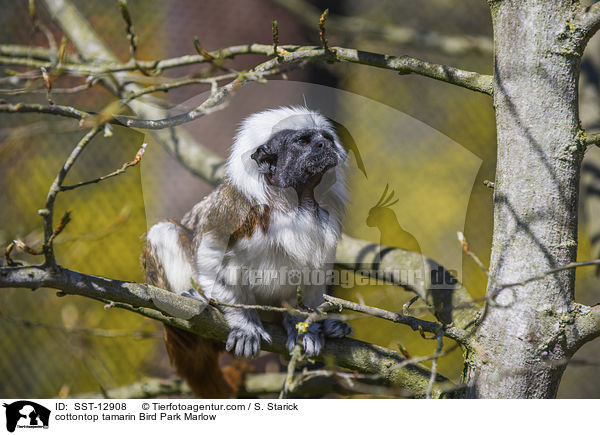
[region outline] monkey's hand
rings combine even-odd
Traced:
[[[259,354],[261,346],[261,338],[270,343],[271,339],[270,335],[261,327],[254,325],[251,327],[247,327],[243,329],[237,328],[231,329],[226,344],[226,351],[232,351],[236,357],[255,358]]]
[[[233,352],[236,357],[255,358],[260,351],[262,339],[270,343],[271,339],[270,335],[265,331],[258,315],[254,310],[243,310],[235,308],[224,307],[223,310],[225,317],[231,329],[226,344],[226,350]]]

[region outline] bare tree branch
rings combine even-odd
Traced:
[[[56,265],[55,261],[52,243],[56,233],[54,228],[53,221],[54,205],[56,197],[61,190],[62,184],[69,171],[81,153],[99,131],[101,127],[93,127],[77,144],[65,162],[63,166],[57,175],[50,188],[47,197],[45,208],[38,212],[44,218],[44,247],[45,265],[52,266]]]
[[[125,20],[127,37],[129,42],[130,50],[130,61],[134,63],[140,72],[145,75],[149,75],[145,69],[139,65],[136,54],[137,50],[137,38],[135,34],[132,21],[127,3],[127,0],[119,0],[119,6],[122,18]]]
[[[432,365],[430,381],[426,393],[426,398],[431,400],[434,385],[437,373],[437,366],[440,355],[441,356],[443,348],[443,335],[440,330],[436,335],[437,345],[434,354],[432,358]]]
[[[585,142],[586,146],[591,146],[595,145],[600,147],[600,133],[594,133],[592,134],[587,134],[585,138]]]
[[[331,303],[346,309],[367,314],[376,317],[388,320],[397,323],[408,325],[415,331],[424,332],[429,332],[437,335],[441,331],[443,335],[453,339],[461,343],[466,343],[467,340],[465,331],[452,327],[447,327],[440,323],[432,322],[410,316],[408,316],[378,308],[352,302],[328,295],[324,295],[325,300]]]
[[[491,90],[491,77],[425,62],[409,57],[398,58],[336,47],[334,48],[294,47],[295,51],[290,51],[276,59],[270,60],[256,67],[250,72],[240,74],[230,83],[217,89],[201,107],[178,117],[160,119],[156,121],[114,116],[130,127],[158,129],[175,126],[193,119],[206,113],[221,102],[243,83],[260,79],[262,75],[273,74],[280,70],[282,65],[297,65],[305,61],[313,61],[322,60],[360,63],[395,70],[401,73],[408,73],[412,72],[489,94]],[[121,301],[119,298],[89,295],[86,296],[110,302],[110,306],[125,308],[170,324],[190,330],[191,326],[186,324],[187,320],[176,319],[180,315],[165,318],[163,300],[157,308],[154,298],[150,299],[150,306],[139,305]],[[82,119],[92,115],[73,108],[63,106],[59,108],[33,105],[7,105],[0,105],[0,110],[11,111],[38,111],[44,113],[52,113]],[[121,72],[105,71],[115,74],[111,77],[102,77],[103,83],[120,97],[125,90],[138,94],[145,91],[134,84],[121,89],[120,82]],[[389,382],[391,373],[413,367],[407,360],[386,364],[386,369],[374,372],[385,381]],[[425,378],[425,394],[429,395],[431,379],[437,379],[436,374],[429,373]],[[46,269],[51,275],[50,281],[67,270],[55,265],[56,270]],[[35,279],[30,279],[28,283],[16,281],[11,282],[11,286],[37,286]],[[142,112],[154,114],[159,112],[155,109],[148,110],[143,102],[136,107]],[[350,357],[349,365],[355,364],[352,349],[350,348],[350,355],[340,355],[339,358]],[[427,297],[427,288],[425,283],[420,291]],[[263,46],[264,51],[273,53],[273,47]],[[218,179],[219,175],[213,169],[211,179]],[[174,306],[168,305],[168,313],[173,313]],[[77,289],[84,294],[91,289],[84,290],[81,286]],[[129,100],[135,111],[137,102]],[[202,326],[203,336],[210,335]],[[92,292],[98,290],[97,283],[94,283],[95,287]],[[155,63],[153,71],[158,71]],[[79,187],[78,184],[67,188]],[[341,353],[349,351],[347,347]],[[105,56],[110,60],[112,55]],[[53,286],[46,283],[40,285]],[[206,62],[206,55],[202,58]],[[435,300],[432,305],[437,306]],[[149,289],[148,285],[142,288]],[[90,184],[86,182],[79,185]],[[394,353],[394,358],[399,354]],[[389,370],[390,365],[393,369]]]
[[[91,115],[91,113],[79,110],[70,106],[56,105],[27,104],[23,103],[10,104],[8,103],[2,103],[0,106],[0,112],[9,113],[39,113],[55,115],[81,120]]]
[[[574,323],[578,333],[577,337],[574,337],[574,347],[578,348],[587,342],[596,338],[600,337],[600,305],[597,305],[590,307],[580,304],[572,303],[572,310],[575,314],[575,323]]]
[[[147,145],[145,142],[136,154],[135,158],[131,161],[126,162],[118,169],[110,173],[100,177],[90,180],[78,183],[73,185],[63,186],[60,187],[60,191],[64,191],[71,190],[88,185],[98,183],[105,180],[125,173],[128,168],[135,166],[140,162],[144,154]]]
[[[50,49],[45,47],[29,46],[17,44],[0,44],[0,55],[9,57],[10,58],[28,58],[48,61],[52,59],[53,54]],[[70,63],[79,63],[83,60],[76,54],[67,52],[64,55],[63,61]]]
[[[162,339],[162,334],[156,332],[131,330],[133,331],[124,330],[95,328],[78,328],[68,327],[57,324],[50,324],[23,318],[18,318],[9,316],[4,313],[0,313],[0,321],[3,321],[19,325],[20,327],[33,329],[38,328],[53,331],[58,331],[70,335],[79,335],[103,338],[131,338],[136,340],[151,339]]]
[[[496,287],[494,293],[489,297],[493,298],[499,294],[502,291],[506,289],[524,285],[534,281],[537,281],[543,279],[548,276],[567,270],[575,269],[575,268],[591,266],[596,266],[600,265],[600,259],[595,259],[597,260],[593,260],[578,262],[574,262],[561,266],[554,268],[548,270],[523,280],[511,283],[499,284]]]
[[[577,21],[581,28],[582,40],[584,44],[600,29],[600,2],[597,1],[590,6],[583,8],[580,12],[577,17]]]
[[[326,49],[312,46],[285,45],[280,47],[279,56],[273,61],[285,64],[297,63],[304,60],[311,61],[347,62],[361,64],[396,71],[402,74],[416,74],[431,78],[468,89],[490,95],[492,91],[492,76],[429,62],[409,56],[393,56],[341,47],[330,47]],[[137,65],[130,62],[123,64],[89,65],[83,64],[68,64],[62,65],[63,71],[87,75],[100,75],[135,70],[139,66],[143,68],[161,70],[199,63],[206,63],[207,59],[199,55],[189,55],[176,58],[149,62],[138,61]],[[241,54],[251,54],[274,55],[273,46],[262,44],[249,44],[241,46],[234,46],[211,52],[211,56],[218,56],[231,57]],[[0,64],[16,66],[28,66],[37,68],[50,67],[49,62],[41,61],[36,59],[0,56]],[[268,68],[272,68],[277,63],[267,62],[258,68],[252,70],[265,72]],[[282,49],[288,52],[282,55]]]
[[[126,117],[118,117],[125,125],[136,128],[161,129],[178,125],[191,121],[207,113],[225,99],[238,87],[252,81],[258,81],[264,76],[279,72],[279,66],[287,64],[298,64],[303,61],[310,61],[325,60],[356,63],[394,70],[404,74],[409,73],[415,73],[470,89],[490,95],[492,91],[491,82],[491,77],[442,65],[433,64],[407,56],[399,58],[351,49],[333,47],[324,49],[318,49],[302,48],[256,66],[249,72],[241,74],[232,82],[220,88],[203,103],[195,109],[183,114],[168,118],[149,121],[141,121]]]
[[[43,266],[0,267],[0,288],[32,288],[47,287],[61,290],[60,295],[69,294],[83,296],[105,302],[110,302],[108,306],[126,309],[139,314],[211,339],[225,341],[229,331],[226,321],[220,312],[212,306],[203,307],[200,302],[192,298],[186,298],[150,285],[127,282],[83,274],[60,267],[50,268]],[[343,339],[327,339],[321,355],[315,358],[323,362],[332,357],[337,365],[363,373],[376,374],[385,384],[397,387],[420,397],[425,396],[431,372],[423,366],[415,364],[400,366],[406,359],[399,353],[377,346],[348,338]],[[265,328],[272,338],[272,343],[263,342],[262,346],[265,350],[287,355],[286,334],[282,328],[273,324],[265,324]],[[436,389],[433,396],[439,397],[442,390]],[[444,378],[438,375],[438,382],[447,382]],[[390,370],[394,365],[399,368]]]
[[[465,328],[479,312],[479,307],[461,283],[455,280],[448,282],[449,274],[440,264],[418,253],[383,246],[353,238],[343,233],[336,252],[336,262],[339,267],[345,268],[361,274],[373,277],[381,281],[401,286],[416,294],[432,308],[433,313],[442,323],[447,324],[451,323],[458,328]],[[403,271],[422,271],[423,279],[412,282],[403,278]],[[442,277],[446,280],[444,284],[435,286],[430,282],[433,275]]]
[[[375,385],[369,375],[361,375],[356,373],[340,372],[325,370],[314,370],[299,374],[293,393],[294,397],[312,397],[334,393],[343,395],[362,394],[376,394],[380,396],[401,397],[406,395],[399,389]],[[187,384],[180,379],[146,378],[139,382],[107,390],[103,392],[92,392],[69,395],[63,398],[90,399],[96,398],[127,399],[139,399],[169,396],[169,395],[192,397],[192,393]],[[286,373],[248,373],[245,378],[243,388],[238,393],[238,398],[274,395],[279,393],[285,381]]]
[[[473,53],[481,53],[487,55],[491,55],[493,51],[493,43],[490,37],[479,36],[457,35],[444,35],[434,32],[415,29],[403,26],[377,22],[358,16],[351,17],[330,15],[327,22],[327,27],[330,31],[362,38],[369,38],[379,41],[384,40],[396,45],[417,46],[435,50],[450,55],[463,55]],[[321,11],[310,3],[303,0],[270,0],[274,3],[290,11],[304,22],[305,26],[312,27],[318,22]]]
[[[358,63],[398,71],[403,74],[414,73],[470,89],[490,95],[492,91],[491,82],[491,77],[442,65],[434,64],[407,56],[398,58],[384,55],[337,47],[325,49],[303,48],[258,65],[250,71],[239,74],[235,80],[217,89],[199,106],[185,113],[160,119],[149,120],[115,115],[116,119],[128,127],[157,130],[173,127],[192,121],[211,112],[228,98],[238,87],[253,81],[258,81],[267,76],[281,73],[281,65],[299,65],[303,62],[323,60]],[[63,107],[53,110],[54,105],[47,106],[29,105],[13,105],[7,104],[0,107],[0,111],[7,111],[15,113],[30,111],[39,111],[45,113],[52,113],[72,117],[86,115],[76,109]],[[135,94],[141,95],[143,91],[138,90]],[[272,47],[266,45],[271,51]]]
[[[59,398],[85,399],[101,399],[105,398],[116,399],[133,399],[156,398],[173,395],[178,396],[193,397],[192,393],[189,387],[183,380],[179,379],[146,378],[139,382],[99,392],[97,391],[71,395],[68,391],[65,397]]]
[[[435,290],[430,290],[429,284],[433,273],[439,273],[446,278],[447,273],[442,266],[419,254],[399,249],[390,250],[389,248],[354,239],[344,235],[338,246],[336,262],[343,267],[351,269],[360,273],[370,275],[376,271],[379,279],[401,286],[413,291],[434,308],[434,314],[447,323],[453,323],[461,328],[469,323],[478,311],[478,306],[474,303],[467,290],[457,282]],[[67,116],[74,117],[81,116],[80,112],[64,106],[19,105],[0,105],[0,112],[4,109],[47,112],[56,114],[58,109]],[[401,272],[407,270],[422,270],[424,275],[422,282],[410,283],[401,281]],[[221,179],[212,169],[208,171],[201,167],[194,168],[196,173],[200,173],[204,179],[212,183],[216,183]],[[63,188],[65,190],[100,181],[108,176],[98,179]],[[380,265],[378,262],[379,252],[387,251]],[[221,166],[220,160],[213,159],[216,168]],[[462,306],[461,310],[453,310],[454,306]],[[109,176],[117,175],[123,171],[119,170]],[[200,147],[197,151],[200,155],[204,150]]]
[[[88,90],[95,85],[93,80],[86,81],[84,84],[79,85],[68,88],[52,88],[52,94],[74,94]],[[49,91],[46,89],[38,89],[19,88],[15,89],[0,89],[0,94],[9,95],[29,94],[34,93],[46,93]]]
[[[155,135],[162,144],[175,155],[178,160],[193,173],[214,184],[218,182],[222,176],[223,162],[221,158],[195,142],[185,131],[176,128],[173,132],[155,131]],[[111,62],[116,59],[101,42],[86,22],[69,2],[56,2],[56,0],[45,0],[55,18],[68,34],[69,38],[82,53],[84,58],[93,58]],[[478,310],[468,293],[460,284],[448,286],[447,288],[430,291],[427,284],[423,284],[416,288],[410,288],[435,307],[435,314],[458,325],[466,325]],[[373,270],[375,265],[373,256],[386,248],[349,238],[345,236],[338,249],[339,262],[350,268],[363,272]],[[424,261],[422,256],[400,250],[394,250],[386,255],[384,262],[379,269],[394,272],[411,268],[415,270],[421,269]],[[273,46],[253,44],[244,46],[232,47],[210,55],[215,57],[247,52],[273,54]],[[59,107],[59,108],[20,106],[22,110],[60,111],[63,115],[78,118],[90,115],[71,108]],[[368,55],[365,60],[378,66],[389,62],[392,67],[401,68],[401,59],[366,53]],[[205,56],[186,56],[164,64],[161,68],[198,62],[206,62]],[[143,115],[160,113],[156,108],[149,108],[147,104],[131,101],[130,105],[134,111]],[[433,270],[446,275],[442,267],[430,260],[426,260],[425,278],[430,277]],[[136,85],[127,84],[124,91],[143,92],[143,88]],[[364,53],[352,50],[344,56],[358,60]],[[109,88],[118,94],[124,92],[119,85],[111,87],[111,82],[107,77]],[[452,305],[468,305],[468,308],[460,310],[452,314]],[[324,55],[324,49],[308,49],[316,52],[320,55]],[[122,73],[115,73],[113,79],[119,82]],[[396,279],[393,283],[410,287]],[[10,105],[5,108],[15,110],[14,106]],[[299,54],[291,53],[292,59]],[[12,47],[10,51],[19,51]],[[26,49],[19,52],[26,53]]]

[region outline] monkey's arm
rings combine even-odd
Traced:
[[[193,208],[184,218],[182,223],[191,229],[194,236],[194,247],[193,258],[194,278],[206,296],[220,302],[231,304],[255,304],[254,296],[241,279],[241,272],[244,264],[231,256],[237,241],[253,231],[256,220],[256,213],[249,201],[225,180],[220,186],[204,200]],[[233,351],[236,356],[253,357],[259,353],[261,338],[270,342],[271,338],[264,329],[256,311],[227,307],[220,307],[231,329],[225,349]]]
[[[256,303],[253,295],[243,281],[244,277],[241,274],[241,265],[231,264],[227,254],[229,239],[226,235],[210,232],[204,234],[195,252],[196,265],[196,279],[206,296],[217,301],[230,304],[252,304]],[[227,307],[223,306],[221,309],[231,329],[226,344],[226,350],[233,351],[236,356],[251,358],[256,356],[260,350],[260,340],[271,341],[270,335],[265,331],[256,310]]]

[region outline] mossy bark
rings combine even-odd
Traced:
[[[579,176],[583,150],[578,113],[578,83],[580,56],[571,19],[574,15],[574,6],[570,0],[544,0],[510,1],[491,1],[495,43],[494,72],[494,105],[496,113],[498,154],[494,199],[494,230],[488,295],[495,291],[500,283],[514,283],[577,259],[577,211]],[[475,331],[466,360],[466,379],[469,397],[494,398],[549,398],[555,396],[566,362],[575,351],[573,317],[574,269],[549,276],[545,279],[502,290]]]

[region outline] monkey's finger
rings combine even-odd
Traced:
[[[296,343],[296,336],[288,336],[288,338],[286,342],[286,346],[290,355],[292,354]]]
[[[228,337],[225,348],[228,352],[232,351],[235,345],[235,335],[234,331],[231,331]]]
[[[270,335],[264,330],[260,330],[259,332],[262,339],[267,342],[270,343],[272,343],[272,339]]]
[[[304,336],[303,340],[303,344],[305,351],[306,355],[310,357],[315,356],[319,354],[324,344],[324,338],[322,333],[313,333],[309,332]]]

